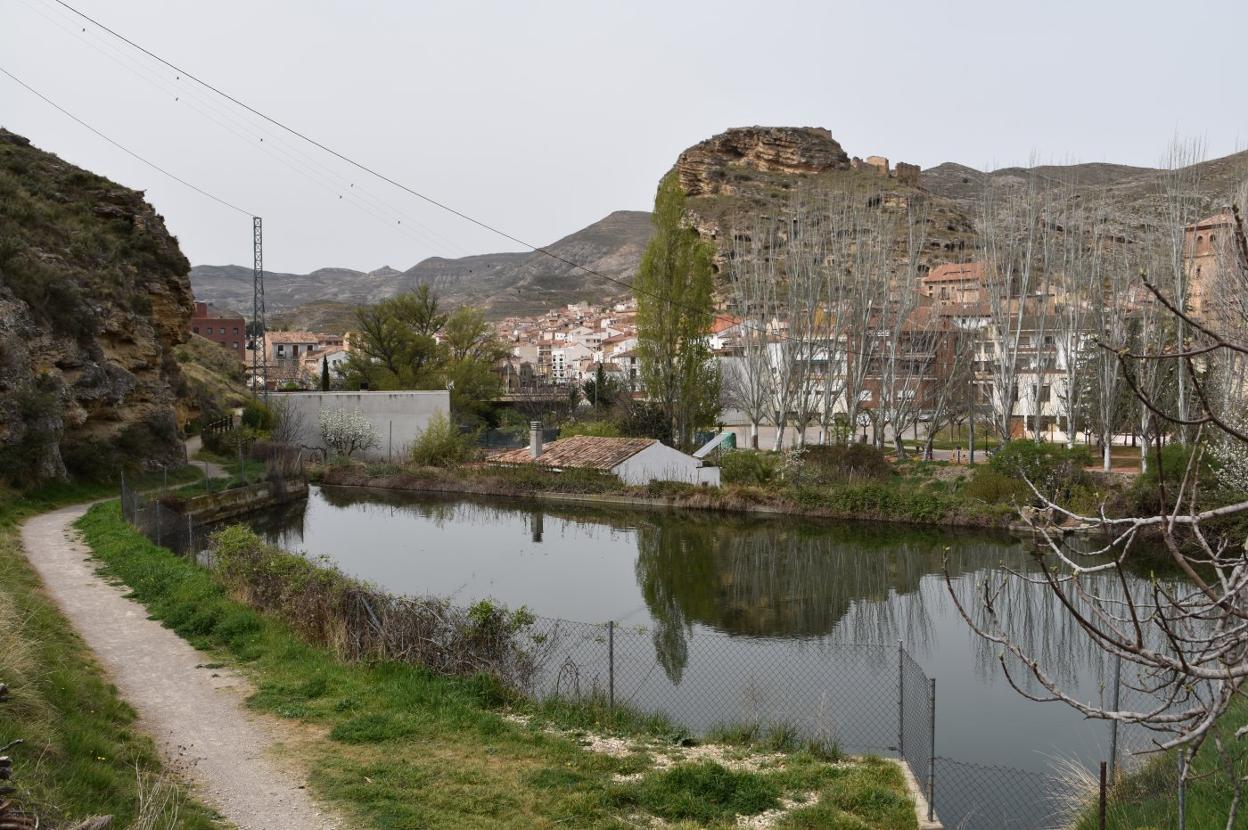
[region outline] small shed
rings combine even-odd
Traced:
[[[694,484],[719,485],[719,468],[707,466],[700,460],[650,438],[624,438],[589,436],[576,436],[557,440],[547,445],[543,445],[540,424],[530,431],[530,443],[528,447],[506,451],[493,456],[492,463],[510,465],[533,465],[556,469],[588,469],[617,475],[625,484],[642,485],[655,481],[673,481]]]

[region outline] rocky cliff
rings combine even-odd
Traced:
[[[925,266],[962,259],[974,239],[974,225],[958,203],[925,190],[917,166],[901,163],[891,167],[888,160],[879,156],[850,157],[827,129],[810,127],[734,127],[681,152],[673,170],[686,194],[689,219],[702,236],[719,244],[718,266],[724,266],[731,233],[748,234],[758,216],[781,216],[792,208],[794,198],[804,193],[848,192],[867,202],[878,201],[901,212],[909,205],[922,203],[927,229],[923,260]]]
[[[176,417],[181,380],[173,349],[184,341],[193,304],[186,261],[163,221],[141,194],[74,166],[30,145],[29,140],[0,128],[0,474],[19,484],[66,476],[67,472],[91,476],[113,473],[123,465],[143,465],[182,457]]]
[[[732,128],[681,152],[675,167],[682,188],[688,197],[740,194],[743,184],[754,181],[753,173],[769,173],[784,176],[818,174],[836,170],[848,170],[851,165],[849,157],[827,129],[822,128],[758,127]]]

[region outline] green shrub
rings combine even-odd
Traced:
[[[242,425],[253,430],[258,433],[266,432],[272,428],[273,416],[271,410],[258,400],[251,399],[247,402],[243,408],[241,419]]]
[[[786,453],[783,475],[786,482],[794,485],[835,484],[885,480],[894,477],[894,470],[881,450],[871,444],[856,443],[845,445],[815,445]]]
[[[736,484],[760,486],[770,483],[776,478],[782,458],[776,454],[753,450],[734,450],[722,453],[720,461],[721,478],[722,484]]]
[[[1069,449],[1061,444],[1039,442],[1028,439],[1018,439],[1006,443],[993,454],[988,465],[998,473],[1017,479],[1025,479],[1044,495],[1058,502],[1067,502],[1075,485],[1087,484],[1088,478],[1085,468],[1093,463],[1091,451],[1081,444]],[[1027,500],[1032,501],[1033,497],[1029,495]]]
[[[1159,459],[1156,448],[1150,447],[1148,453],[1148,469],[1135,480],[1131,492],[1132,500],[1137,511],[1147,514],[1159,513],[1173,508],[1173,499],[1187,470],[1193,449],[1190,445],[1172,443],[1162,446]],[[1202,455],[1199,472],[1202,487],[1198,494],[1198,499],[1202,496],[1208,497],[1216,487],[1216,479],[1207,449]],[[1158,480],[1164,480],[1170,505],[1162,505]]]
[[[413,463],[420,466],[433,467],[449,467],[463,463],[471,457],[472,449],[466,437],[443,414],[439,413],[432,418],[411,447],[410,456]]]
[[[965,498],[983,502],[987,504],[1010,504],[1029,503],[1033,495],[1025,483],[1014,476],[1007,475],[990,466],[981,465],[977,467],[971,479],[963,485],[961,492]]]

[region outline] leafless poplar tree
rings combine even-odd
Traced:
[[[771,363],[769,324],[774,312],[775,268],[769,260],[770,251],[762,246],[771,229],[757,221],[750,232],[734,232],[732,254],[727,270],[730,294],[735,313],[739,320],[737,341],[739,354],[723,362],[722,386],[726,404],[742,412],[750,422],[750,447],[758,449],[759,425],[770,415],[775,381]]]
[[[1002,441],[1011,438],[1011,421],[1019,395],[1019,373],[1025,363],[1023,329],[1029,309],[1026,299],[1036,291],[1044,217],[1044,193],[1037,176],[1033,174],[1022,191],[1011,193],[992,183],[985,187],[980,212],[980,259],[985,263],[984,290],[989,318],[986,333],[992,345],[991,373],[992,385],[991,403],[994,427]]]
[[[1191,431],[1191,458],[1178,476],[1158,475],[1156,514],[1114,518],[1079,514],[1051,501],[1033,487],[1034,496],[1069,528],[1098,533],[1104,544],[1080,544],[1035,515],[1027,514],[1040,542],[1037,554],[1044,564],[1036,576],[1016,572],[1006,580],[1027,580],[1050,589],[1082,632],[1104,653],[1123,660],[1123,683],[1141,693],[1129,698],[1143,704],[1117,706],[1072,695],[1057,671],[1012,631],[1002,585],[981,585],[979,607],[973,611],[956,593],[951,593],[966,622],[997,649],[1004,672],[1015,689],[1030,699],[1063,702],[1088,717],[1138,725],[1153,732],[1153,750],[1209,747],[1214,765],[1228,776],[1232,794],[1227,810],[1226,829],[1238,827],[1244,788],[1242,742],[1248,728],[1222,729],[1218,720],[1243,696],[1248,675],[1248,551],[1242,528],[1224,520],[1248,512],[1248,431],[1239,419],[1244,387],[1223,398],[1211,384],[1226,363],[1248,357],[1248,337],[1212,315],[1193,316],[1157,280],[1174,276],[1163,255],[1160,274],[1145,273],[1142,285],[1165,316],[1189,333],[1182,343],[1139,352],[1127,339],[1097,345],[1117,361],[1123,380],[1157,420]],[[1158,540],[1184,580],[1150,580],[1143,588],[1131,589],[1125,572],[1149,540]],[[1189,397],[1181,403],[1153,397],[1140,385],[1141,368],[1151,363],[1173,364],[1186,380]],[[1236,213],[1232,229],[1238,254],[1228,265],[1231,280],[1248,279],[1248,250],[1242,221]],[[1220,478],[1216,499],[1203,462],[1205,453],[1217,451],[1232,460],[1224,467],[1245,472],[1239,479]],[[1153,431],[1154,451],[1161,452],[1160,430]],[[1020,666],[1030,683],[1017,676]]]

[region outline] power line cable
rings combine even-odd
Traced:
[[[27,0],[21,0],[23,5],[52,25],[69,34],[151,86],[162,95],[169,95],[175,103],[183,104],[219,128],[229,133],[249,147],[257,146],[277,162],[324,188],[339,201],[344,201],[390,228],[395,229],[423,245],[436,249],[443,247],[454,249],[461,255],[467,253],[464,249],[405,212],[399,209],[299,150],[293,145],[285,145],[280,133],[253,124],[241,117],[231,108],[217,104],[217,99],[192,87],[169,85],[173,82],[155,70],[118,52],[114,52],[89,38],[85,27],[80,31],[67,20],[58,20]]]
[[[642,293],[674,307],[682,306],[675,299],[652,292],[638,290],[633,285],[571,260],[544,247],[535,245],[404,184],[357,160],[324,144],[301,131],[259,110],[146,48],[62,0],[53,0],[59,5],[142,53],[265,121],[340,160],[427,203],[494,234],[589,275],[623,287],[635,293]],[[804,341],[760,327],[748,324],[744,319],[739,320],[728,314],[713,314],[713,319],[732,321],[744,328],[762,332],[777,342],[795,342],[805,346]],[[874,357],[876,353],[861,353],[857,350],[843,350],[846,354],[866,358]]]
[[[480,219],[474,217],[402,183],[320,142],[306,134],[255,108],[144,47],[62,0],[54,0],[57,4],[134,48],[271,124],[287,132],[350,165],[432,205],[503,238],[588,274],[633,290],[632,285],[570,260],[544,247],[532,244]],[[673,303],[672,299],[659,296],[661,301]]]
[[[171,179],[226,207],[246,216],[251,217],[256,215],[176,175],[154,163],[116,141],[55,102],[1,66],[0,72],[66,116],[117,148],[144,164]]]

